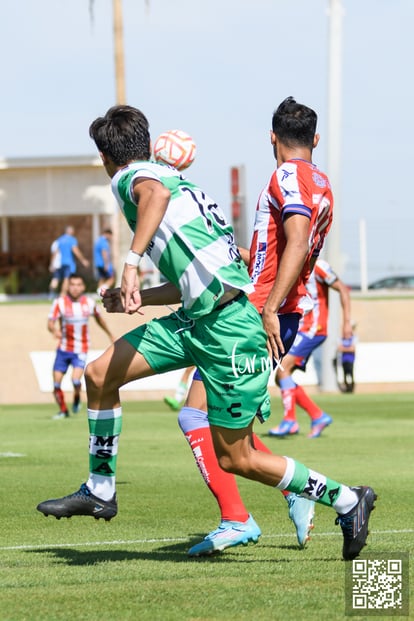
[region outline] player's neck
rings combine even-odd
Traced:
[[[312,151],[307,147],[295,147],[293,148],[285,146],[278,146],[277,154],[278,154],[277,160],[278,166],[279,166],[288,161],[293,160],[302,160],[307,162],[312,163]]]

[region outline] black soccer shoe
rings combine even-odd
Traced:
[[[107,501],[100,499],[91,493],[84,482],[78,491],[70,495],[57,499],[53,499],[42,502],[37,506],[37,510],[43,513],[45,516],[52,515],[59,519],[63,517],[69,518],[75,515],[82,515],[91,516],[97,519],[103,518],[107,522],[117,515],[117,502],[115,493],[111,500]]]
[[[374,509],[374,502],[377,498],[377,496],[372,488],[360,486],[362,487],[350,487],[357,495],[359,499],[355,507],[344,515],[338,515],[335,522],[340,524],[343,534],[344,539],[343,546],[343,560],[352,560],[357,557],[362,549],[366,545],[366,541],[368,534],[368,523],[371,511]]]

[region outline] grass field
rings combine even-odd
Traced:
[[[218,507],[197,472],[190,451],[176,424],[176,417],[160,402],[125,403],[124,425],[118,461],[118,516],[109,523],[86,517],[58,520],[44,517],[34,509],[39,501],[73,492],[88,476],[88,434],[85,412],[68,420],[51,421],[55,406],[0,406],[1,427],[0,452],[1,490],[0,519],[0,621],[46,620],[227,621],[319,620],[333,621],[345,618],[345,569],[349,564],[341,561],[342,537],[340,528],[334,525],[335,511],[318,505],[312,539],[305,550],[299,550],[283,497],[276,490],[240,479],[241,495],[263,531],[258,545],[228,549],[218,557],[188,559],[187,549],[219,524]],[[413,484],[414,458],[414,394],[318,395],[318,401],[335,419],[320,439],[307,440],[308,418],[300,412],[301,435],[285,439],[267,438],[267,429],[278,422],[282,412],[279,400],[274,398],[272,420],[255,430],[275,452],[290,455],[333,478],[353,485],[370,484],[380,496],[372,516],[368,544],[362,555],[414,552]],[[411,569],[411,614],[414,620],[414,573]]]

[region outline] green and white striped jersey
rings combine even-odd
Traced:
[[[243,261],[235,244],[233,230],[218,205],[198,187],[185,178],[181,173],[172,167],[145,161],[137,161],[118,171],[112,179],[112,190],[130,227],[134,232],[139,214],[139,208],[133,200],[132,185],[134,179],[143,177],[158,180],[171,191],[171,198],[163,219],[146,252],[160,272],[181,291],[183,307],[189,317],[195,318],[208,314],[214,309],[226,289],[237,288],[249,293],[254,289]]]

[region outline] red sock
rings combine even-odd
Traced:
[[[296,416],[295,407],[296,401],[295,394],[296,388],[288,388],[286,389],[282,389],[281,392],[282,401],[284,409],[284,420],[292,421],[296,421]]]
[[[228,520],[241,522],[245,522],[248,518],[249,514],[241,499],[234,475],[226,472],[220,468],[215,454],[209,426],[193,430],[185,434],[185,436],[191,448],[198,467],[208,487],[215,497],[219,505],[222,520]]]
[[[63,391],[59,387],[55,387],[54,390],[54,396],[57,403],[59,407],[61,412],[67,412],[67,407],[66,405]]]
[[[306,411],[312,420],[314,420],[322,415],[323,411],[318,407],[316,403],[312,401],[308,395],[305,392],[301,386],[297,385],[295,390],[296,396],[296,401],[299,406]]]

